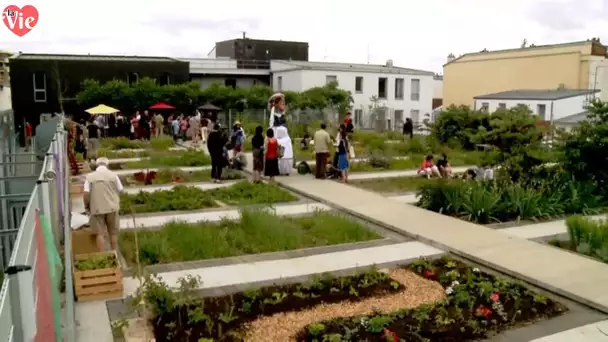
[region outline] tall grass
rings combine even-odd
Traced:
[[[567,217],[566,224],[570,240],[571,248],[582,254],[588,255],[599,259],[608,264],[608,221],[604,220],[595,220],[579,215]]]

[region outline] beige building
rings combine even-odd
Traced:
[[[608,49],[597,40],[593,40],[560,44],[537,46],[532,45],[515,49],[469,53],[456,58],[452,54],[448,58],[448,62],[444,65],[443,86],[443,99],[444,107],[451,104],[473,106],[475,96],[519,89],[555,89],[559,88],[601,90],[604,85],[607,91],[596,93],[604,100],[608,100],[608,63],[606,57]]]

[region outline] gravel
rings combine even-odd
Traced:
[[[279,313],[270,316],[262,317],[248,324],[245,329],[245,340],[255,342],[294,341],[297,333],[306,326],[317,322],[342,317],[346,317],[369,314],[375,310],[384,313],[389,313],[401,309],[418,307],[423,304],[440,301],[445,297],[444,289],[436,282],[427,280],[405,269],[394,269],[389,271],[389,275],[392,279],[405,285],[406,289],[400,292],[379,297],[374,297],[355,302],[348,301],[331,304],[321,304],[307,310],[295,312]]]

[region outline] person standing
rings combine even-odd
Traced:
[[[264,169],[264,144],[263,127],[258,125],[255,129],[255,133],[252,139],[252,145],[253,167],[253,173],[254,183],[261,183],[261,174]]]
[[[207,119],[204,115],[201,119],[201,133],[202,143],[205,144],[207,140],[208,131],[209,119]]]
[[[148,112],[149,111],[145,111],[143,116],[141,117],[140,122],[140,126],[142,130],[142,138],[147,141],[149,141],[151,137],[151,121],[150,123],[151,118]]]
[[[410,139],[413,139],[413,123],[411,119],[412,118],[406,118],[406,120],[403,126],[403,134],[410,137]]]
[[[346,132],[348,137],[351,138],[351,136],[354,132],[354,128],[352,116],[351,112],[350,111],[346,113],[343,124],[344,124]]]
[[[212,181],[216,183],[220,183],[221,181],[222,170],[225,164],[224,154],[224,150],[225,140],[221,132],[218,124],[216,124],[213,129],[210,133],[207,140],[207,146],[209,154],[211,158],[211,175]]]
[[[265,155],[264,175],[268,177],[270,182],[274,184],[274,177],[279,175],[279,151],[280,147],[277,138],[275,138],[273,129],[269,128],[266,132],[267,139],[266,140],[264,149]]]
[[[329,147],[331,144],[331,138],[329,134],[326,130],[326,124],[322,123],[319,130],[316,131],[314,135],[315,159],[316,164],[315,165],[316,172],[315,173],[317,179],[325,179],[326,165],[329,154]]]
[[[277,133],[277,139],[279,143],[281,150],[279,157],[279,169],[280,175],[290,175],[293,167],[293,158],[294,156],[293,151],[293,147],[291,139],[285,126],[282,126],[275,128]]]
[[[171,122],[172,133],[173,139],[176,143],[179,138],[180,132],[180,121],[177,115],[173,115]]]
[[[120,198],[119,194],[123,190],[123,186],[118,175],[108,169],[109,161],[106,157],[96,159],[96,167],[95,171],[87,175],[84,185],[84,200],[85,208],[90,215],[90,225],[96,236],[97,246],[100,251],[104,251],[106,246],[105,234],[108,234],[110,238],[110,243],[112,250],[116,250],[118,245]]]
[[[192,139],[192,144],[194,145],[198,145],[199,141],[200,131],[200,123],[199,118],[195,115],[194,115],[190,117],[189,121],[189,125],[190,135]]]
[[[158,137],[162,136],[163,135],[164,125],[164,117],[159,113],[158,113],[154,116],[155,132],[155,136]]]
[[[340,131],[340,139],[338,145],[338,169],[341,173],[343,183],[348,183],[349,156],[348,158],[349,152],[349,142],[346,129]]]
[[[97,151],[100,145],[100,141],[99,139],[101,135],[101,130],[96,121],[91,119],[87,128],[87,156],[93,159],[97,157]]]
[[[31,146],[31,140],[33,132],[33,130],[32,126],[29,121],[26,121],[25,126],[25,152],[28,152]]]

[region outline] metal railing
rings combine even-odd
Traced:
[[[63,340],[74,341],[74,311],[73,288],[71,272],[71,253],[69,216],[69,167],[67,153],[67,135],[61,118],[58,123],[55,135],[43,160],[41,171],[25,208],[21,213],[20,221],[9,262],[0,291],[0,340],[17,342],[26,341],[59,341]],[[65,271],[65,306],[66,318],[62,319],[60,296],[60,286]],[[65,264],[63,265],[58,253],[60,246],[64,246]],[[62,329],[62,320],[66,331],[64,336]]]

